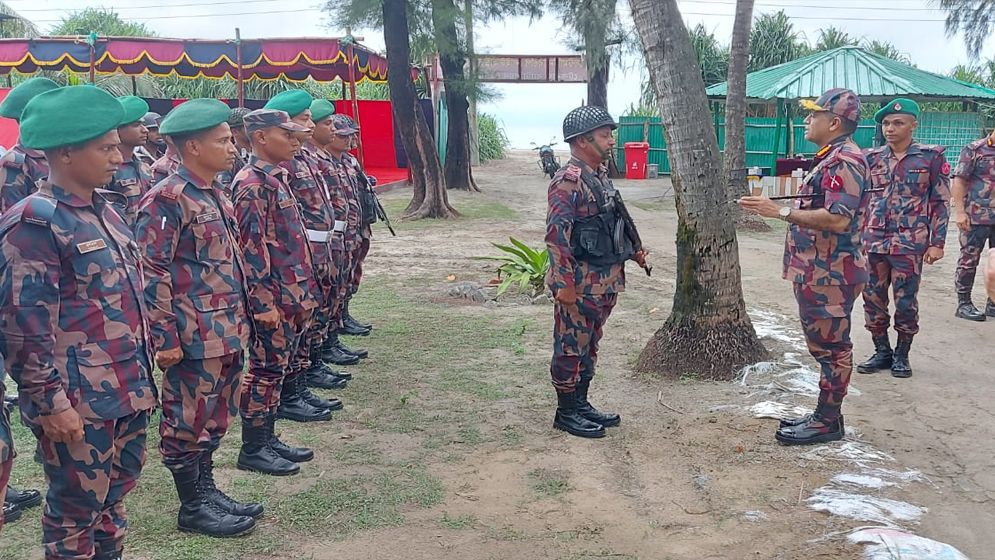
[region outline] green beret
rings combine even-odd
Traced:
[[[312,115],[312,121],[317,122],[325,119],[336,113],[335,112],[335,108],[333,104],[327,100],[323,99],[316,99],[311,103],[310,108]]]
[[[21,142],[26,148],[44,150],[63,146],[80,144],[100,137],[110,131],[115,130],[121,123],[124,111],[120,102],[104,90],[88,85],[57,88],[35,96],[24,109],[20,121]]]
[[[133,96],[118,97],[118,100],[124,110],[124,117],[120,125],[123,126],[136,122],[141,121],[149,110],[149,107],[146,101],[139,97]]]
[[[61,87],[56,83],[48,78],[40,77],[34,77],[23,82],[11,90],[0,105],[0,116],[6,117],[19,120],[26,105],[31,99],[40,94]]]
[[[907,98],[897,98],[887,104],[874,114],[874,118],[875,122],[882,123],[884,118],[889,115],[898,114],[906,114],[911,115],[918,120],[920,113],[920,106],[914,101]]]
[[[293,118],[309,109],[313,100],[312,96],[303,90],[297,89],[282,91],[270,99],[263,108],[286,111],[291,118]]]
[[[228,121],[231,110],[227,104],[216,99],[200,98],[202,99],[192,99],[181,104],[168,113],[161,122],[159,131],[161,135],[172,136],[190,134],[212,128]]]

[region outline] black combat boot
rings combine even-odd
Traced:
[[[582,416],[588,420],[604,427],[614,427],[620,425],[620,416],[615,413],[598,411],[588,400],[588,395],[591,379],[582,377],[578,382],[576,386],[576,394],[577,412]]]
[[[605,436],[605,431],[602,425],[591,421],[579,414],[577,406],[577,392],[557,393],[558,404],[553,423],[554,428],[565,431],[573,435],[586,438],[599,438]]]
[[[864,374],[869,374],[880,370],[892,368],[893,353],[887,333],[882,336],[876,336],[872,337],[875,348],[874,354],[869,359],[857,365],[857,372]]]
[[[347,297],[342,313],[344,326],[348,329],[355,330],[365,330],[367,333],[359,336],[366,336],[373,329],[373,325],[359,321],[352,316],[350,310],[350,304],[352,297],[351,295]],[[346,334],[352,334],[347,332]]]
[[[233,537],[251,533],[255,527],[255,521],[252,517],[231,515],[207,497],[201,489],[198,466],[172,473],[181,505],[178,515],[178,530],[203,534],[214,537]]]
[[[312,350],[309,355],[311,366],[311,371],[324,376],[329,376],[345,380],[347,381],[352,379],[353,375],[351,373],[334,369],[323,362],[320,348],[316,346]]]
[[[336,337],[336,342],[337,346],[343,353],[347,354],[351,354],[356,356],[361,359],[366,359],[369,354],[367,350],[362,348],[358,349],[353,349],[347,346]]]
[[[286,459],[276,452],[270,444],[273,437],[273,423],[272,414],[264,420],[263,426],[253,427],[248,419],[242,423],[242,446],[236,465],[239,469],[277,476],[287,476],[299,473],[300,467],[295,463]]]
[[[311,449],[300,447],[292,447],[281,441],[275,432],[275,426],[271,426],[270,429],[271,436],[269,442],[269,446],[279,455],[283,458],[294,463],[298,463],[307,462],[313,459],[314,453]],[[275,417],[270,415],[269,420],[271,424],[275,422]]]
[[[321,358],[323,362],[332,363],[336,365],[353,365],[358,363],[360,359],[357,355],[344,352],[339,346],[338,336],[337,333],[332,333],[327,337],[322,346],[321,351]]]
[[[300,384],[301,395],[305,402],[318,409],[323,409],[331,411],[341,410],[344,406],[341,399],[335,398],[325,399],[315,394],[304,384]]]
[[[818,410],[801,423],[794,425],[781,426],[775,434],[775,439],[785,445],[805,445],[837,441],[844,437],[844,422],[841,413],[835,420],[825,420]]]
[[[784,419],[779,422],[779,427],[785,427],[796,426],[808,422],[812,417],[814,413],[810,413],[800,417]],[[843,415],[839,415],[840,429],[845,432],[845,427]]]
[[[961,318],[973,321],[982,322],[986,320],[986,315],[976,308],[971,299],[971,293],[958,293],[958,307],[955,316]]]
[[[995,318],[995,303],[992,299],[988,299],[986,305],[985,313],[987,317]]]
[[[891,368],[891,373],[893,377],[900,378],[907,378],[912,376],[913,372],[909,360],[909,354],[913,337],[908,335],[899,335],[894,355],[894,359]]]
[[[263,513],[264,509],[261,503],[242,503],[235,500],[216,487],[213,475],[213,453],[203,453],[200,462],[200,480],[201,490],[207,499],[212,501],[224,511],[235,516],[247,516],[253,518],[259,518]]]
[[[304,383],[303,375],[299,374],[288,375],[284,381],[277,410],[277,418],[286,419],[299,422],[326,421],[331,419],[331,410],[316,408],[304,400],[303,396],[298,387],[299,383]]]
[[[2,514],[4,524],[8,524],[18,520],[23,515],[23,511],[7,501],[3,503]]]
[[[316,369],[312,368],[305,372],[304,377],[306,385],[315,388],[333,390],[346,388],[347,384],[347,379],[323,373]]]
[[[122,560],[123,557],[121,552],[113,551],[115,552],[108,552],[106,553],[101,551],[94,554],[93,560]]]
[[[312,371],[308,370],[301,378],[304,382],[299,382],[295,384],[295,389],[300,395],[306,403],[317,409],[326,409],[330,411],[339,410],[343,408],[342,400],[336,398],[328,399],[321,398],[310,391],[309,386],[313,386],[319,388],[330,388],[332,389],[345,387],[345,380],[326,376],[315,373],[315,377],[312,377]]]
[[[40,505],[42,502],[42,496],[39,490],[31,489],[19,490],[12,486],[8,486],[4,502],[21,511]]]

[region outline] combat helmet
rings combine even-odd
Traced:
[[[564,140],[566,143],[577,137],[602,127],[608,126],[613,130],[619,127],[618,125],[605,108],[599,106],[588,105],[577,108],[569,112],[564,119],[562,127]]]

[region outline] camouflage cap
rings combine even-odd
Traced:
[[[861,104],[857,95],[851,90],[843,88],[834,88],[825,92],[815,101],[804,99],[799,102],[800,107],[807,110],[817,112],[829,112],[853,123],[857,123],[859,120]]]
[[[6,117],[19,120],[24,109],[29,101],[36,96],[40,94],[61,87],[56,83],[48,78],[40,77],[34,77],[23,82],[9,91],[7,96],[0,105],[0,116]]]
[[[148,103],[142,98],[135,96],[125,96],[117,98],[119,102],[124,110],[124,117],[119,125],[122,126],[141,121],[148,112],[149,108]]]
[[[244,117],[253,110],[243,107],[238,107],[232,109],[227,122],[231,128],[244,127]]]
[[[333,116],[333,131],[336,135],[343,136],[349,136],[358,133],[359,129],[351,118],[346,115],[338,114]]]
[[[290,120],[290,115],[285,111],[265,108],[252,111],[245,115],[243,119],[244,120],[246,132],[251,134],[253,132],[270,128],[277,127],[294,132],[309,132],[308,128]]]

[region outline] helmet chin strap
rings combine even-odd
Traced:
[[[608,161],[610,158],[610,154],[604,150],[601,149],[595,141],[593,134],[587,134],[584,138],[588,143],[592,145],[599,155],[602,161]]]

